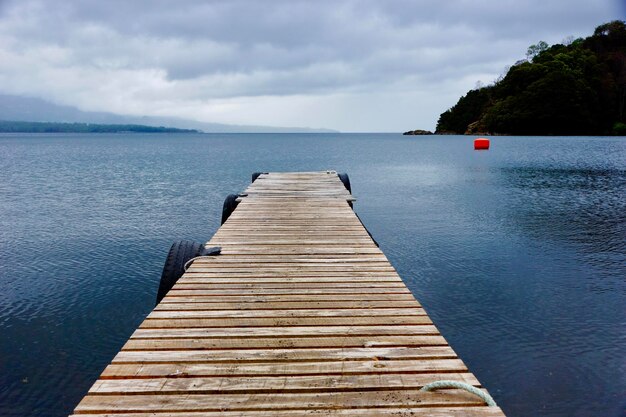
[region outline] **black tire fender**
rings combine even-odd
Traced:
[[[156,303],[158,304],[185,272],[184,265],[191,259],[199,255],[203,246],[202,244],[190,241],[182,240],[172,244],[166,259],[162,273],[157,294]]]
[[[251,177],[251,182],[254,183],[255,181],[259,176],[263,174],[267,174],[267,172],[254,172]]]
[[[339,178],[344,185],[347,190],[351,193],[351,186],[349,177],[347,173],[339,173],[337,174]]]
[[[222,226],[225,223],[232,213],[236,208],[238,204],[236,200],[240,197],[235,194],[231,194],[226,197],[223,206],[221,222]]]

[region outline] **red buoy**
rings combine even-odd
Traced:
[[[474,140],[474,149],[477,150],[488,150],[490,145],[490,143],[489,139],[485,138],[478,138]]]

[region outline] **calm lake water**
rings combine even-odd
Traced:
[[[97,135],[0,135],[0,416],[67,416],[154,304],[160,273],[171,242],[180,238],[206,242],[219,227],[223,198],[248,186],[252,171],[338,170],[348,172],[356,198],[355,208],[393,264],[456,351],[488,389],[509,416],[621,416],[626,405],[626,142],[625,138],[544,138],[494,137],[491,151],[472,151],[472,137],[407,137],[396,134],[164,135]]]

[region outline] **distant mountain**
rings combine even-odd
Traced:
[[[150,126],[131,124],[104,124],[82,123],[39,122],[15,121],[4,121],[0,120],[0,133],[123,133],[129,132],[138,133],[200,133],[197,130]]]
[[[210,133],[331,133],[336,131],[328,129],[242,125],[234,125],[203,122],[172,117],[138,116],[128,116],[104,112],[86,112],[70,106],[58,105],[38,98],[34,98],[0,94],[0,120],[35,122],[77,123],[131,125],[142,125],[160,127],[164,126],[182,129],[192,129]]]

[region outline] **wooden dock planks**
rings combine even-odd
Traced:
[[[356,217],[348,202],[355,201],[334,172],[262,174],[246,191],[237,208],[208,244],[223,247],[219,256],[197,260],[135,332],[73,412],[77,415],[132,417],[156,416],[160,417],[327,416],[467,416],[471,417],[504,416],[498,407],[488,407],[478,398],[461,390],[419,391],[425,384],[442,379],[481,385],[449,346]]]

